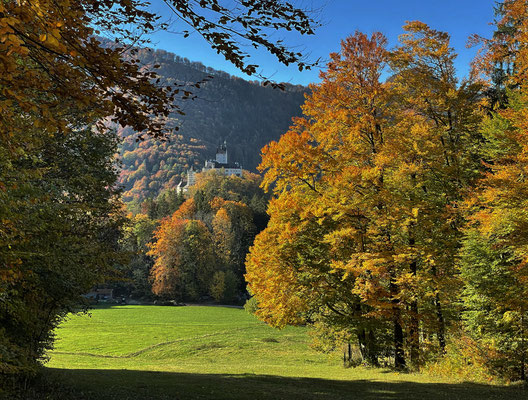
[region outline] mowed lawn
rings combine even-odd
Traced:
[[[73,316],[58,329],[55,349],[49,355],[47,375],[71,389],[71,397],[63,393],[61,398],[96,399],[350,399],[465,399],[528,399],[528,392],[518,387],[502,387],[460,382],[453,382],[425,375],[397,373],[391,371],[359,367],[346,369],[342,367],[339,353],[321,354],[309,348],[310,339],[305,328],[272,329],[238,308],[190,306],[182,307],[135,306],[115,306],[92,310],[90,315]]]

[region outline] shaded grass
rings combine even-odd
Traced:
[[[341,380],[245,374],[172,373],[166,372],[103,370],[62,370],[52,369],[47,372],[52,379],[60,380],[67,386],[76,388],[75,397],[71,397],[71,392],[65,397],[56,392],[49,397],[50,400],[75,398],[79,400],[90,399],[110,400],[119,399],[135,400],[150,399],[156,400],[177,399],[217,399],[221,400],[256,399],[269,400],[288,399],[333,399],[369,399],[392,400],[398,399],[417,400],[497,400],[502,399],[519,400],[528,398],[526,390],[467,383],[459,384],[414,382],[410,380],[392,381],[380,381],[368,379]]]
[[[47,366],[45,387],[60,387],[52,382],[61,382],[62,389],[45,394],[47,399],[246,399],[434,399],[528,399],[528,392],[518,388],[481,385],[459,382],[417,374],[403,374],[381,369],[356,368],[346,369],[341,366],[341,354],[320,354],[309,348],[309,338],[304,328],[290,327],[279,331],[271,328],[239,309],[215,307],[118,306],[94,309],[91,316],[74,316],[57,330],[57,343]]]

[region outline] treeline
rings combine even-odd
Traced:
[[[140,202],[146,198],[155,197],[162,191],[175,188],[191,165],[202,166],[205,160],[212,157],[219,142],[226,140],[229,145],[229,161],[238,161],[246,170],[255,171],[260,161],[260,149],[271,140],[276,140],[289,128],[292,116],[300,116],[300,106],[304,100],[305,87],[286,84],[283,91],[244,80],[188,60],[163,50],[138,49],[137,56],[145,66],[159,66],[157,72],[164,83],[182,85],[193,92],[194,101],[182,101],[178,103],[185,114],[184,119],[179,113],[174,113],[165,118],[163,122],[168,127],[179,127],[178,131],[168,137],[168,142],[147,138],[137,143],[137,133],[132,129],[119,129],[119,135],[124,139],[121,148],[123,166],[120,181],[124,188],[123,198],[127,202],[133,201]],[[208,79],[197,88],[191,84]]]
[[[449,42],[449,35],[419,22],[408,23],[397,47],[387,50],[387,39],[378,32],[369,37],[359,32],[341,42],[341,52],[332,54],[321,84],[314,85],[303,107],[303,115],[281,139],[264,148],[261,169],[266,171],[264,183],[275,195],[267,209],[271,218],[268,227],[258,235],[248,257],[246,278],[258,304],[257,316],[271,325],[311,324],[326,347],[348,342],[358,346],[364,362],[375,366],[391,362],[395,368],[419,370],[423,366],[473,379],[499,377],[511,380],[526,379],[528,348],[527,185],[528,124],[528,11],[524,1],[507,1],[499,9],[497,30],[492,40],[486,42],[471,77],[459,82],[453,63],[456,56]],[[380,77],[389,69],[392,77],[385,82]]]
[[[266,226],[268,218],[265,211],[268,197],[260,187],[261,177],[245,171],[243,177],[228,177],[213,170],[205,173],[197,174],[196,183],[185,197],[174,191],[163,192],[157,199],[147,199],[141,205],[141,212],[129,215],[121,245],[123,250],[131,255],[130,262],[122,266],[118,281],[111,284],[117,294],[143,300],[190,301],[214,301],[222,303],[243,304],[247,295],[245,280],[245,257],[256,234]]]

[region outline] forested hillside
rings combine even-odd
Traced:
[[[161,190],[175,187],[190,164],[203,165],[204,160],[213,157],[218,143],[227,140],[230,160],[240,162],[244,169],[254,171],[260,160],[260,149],[269,142],[277,139],[288,130],[292,117],[300,115],[300,106],[304,100],[305,87],[288,85],[282,90],[265,87],[256,82],[249,82],[162,50],[141,49],[138,54],[144,65],[152,66],[159,65],[158,73],[166,82],[191,85],[211,76],[206,83],[201,84],[199,88],[191,87],[195,100],[182,100],[181,107],[186,115],[172,114],[167,122],[171,126],[180,128],[170,138],[170,142],[161,142],[157,139],[148,139],[138,142],[136,133],[131,129],[121,129],[119,133],[124,139],[121,151],[123,163],[123,169],[120,182],[124,187],[124,200],[128,202],[156,196]]]

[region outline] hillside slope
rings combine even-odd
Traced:
[[[169,142],[147,139],[141,142],[136,142],[137,134],[130,129],[120,129],[119,133],[123,140],[121,151],[123,166],[120,183],[124,188],[124,201],[129,201],[155,197],[163,190],[173,188],[178,184],[189,165],[201,166],[206,159],[213,158],[218,144],[226,140],[228,145],[229,160],[241,163],[244,169],[254,171],[260,160],[260,149],[271,140],[276,140],[287,131],[293,117],[301,114],[300,106],[303,102],[307,88],[301,86],[285,85],[285,91],[262,86],[257,82],[250,82],[213,69],[162,50],[142,49],[138,54],[144,65],[160,65],[158,72],[167,82],[184,84],[197,82],[209,76],[213,77],[199,88],[193,88],[193,94],[198,97],[193,100],[185,100],[180,103],[185,115],[172,115],[167,122],[170,127],[179,126],[179,131],[171,137]]]

